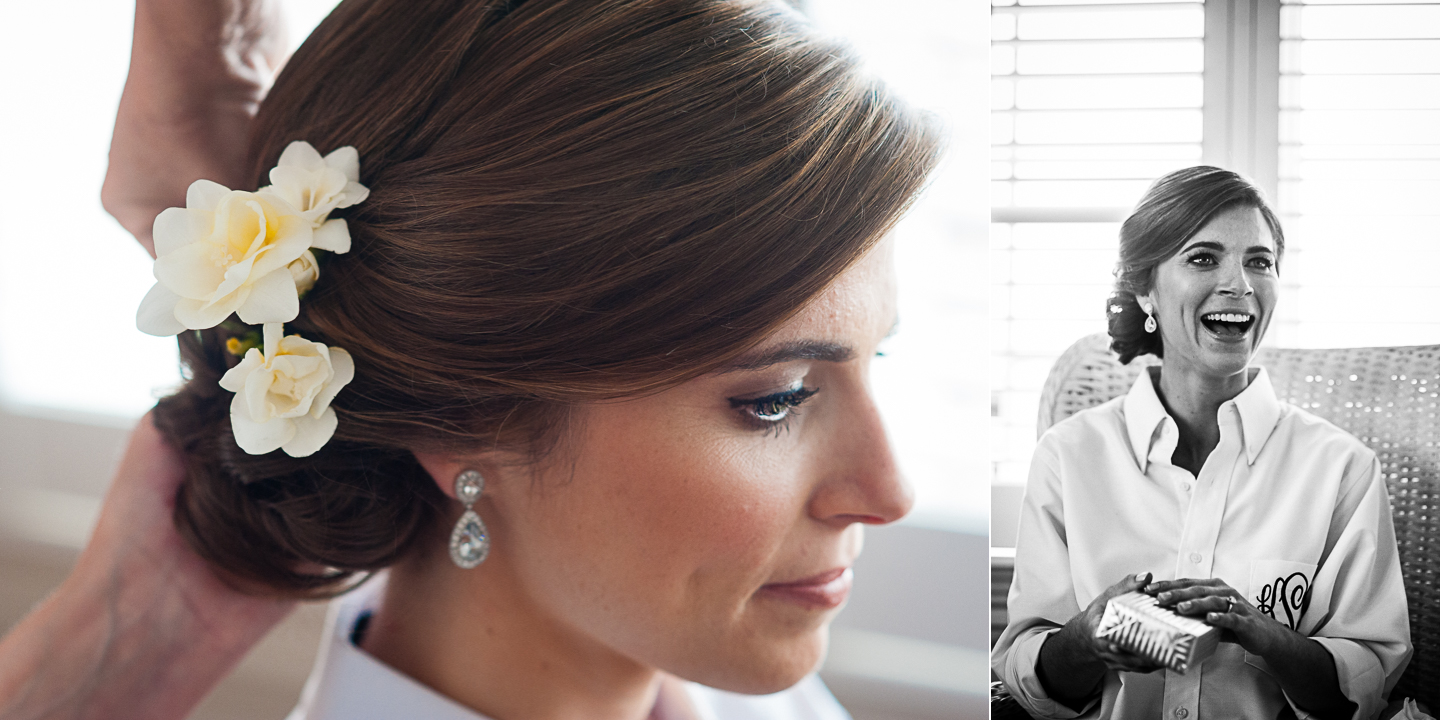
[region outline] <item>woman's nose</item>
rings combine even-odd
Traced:
[[[901,475],[877,408],[867,393],[848,418],[840,418],[824,461],[826,474],[811,501],[810,512],[814,518],[839,526],[846,526],[852,523],[879,524],[894,522],[908,513],[914,505],[913,487]]]
[[[1248,297],[1254,293],[1254,289],[1249,280],[1241,263],[1228,263],[1217,287],[1217,292],[1221,295],[1229,297]]]

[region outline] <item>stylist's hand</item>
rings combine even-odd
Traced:
[[[176,492],[185,476],[179,459],[146,417],[137,425],[104,503],[99,522],[75,569],[57,591],[0,640],[0,719],[119,718],[182,719],[251,647],[293,608],[292,602],[246,596],[226,586],[177,534],[172,519]]]
[[[1214,626],[1229,630],[1244,649],[1253,654],[1268,657],[1276,650],[1292,642],[1296,633],[1250,604],[1243,595],[1218,578],[1203,579],[1182,579],[1152,583],[1144,589],[1155,597],[1160,606],[1170,608],[1182,615],[1194,617]]]
[[[280,64],[285,46],[279,0],[137,0],[130,68],[119,105],[101,198],[105,209],[154,256],[152,229],[154,218],[167,207],[184,207],[187,187],[196,179],[206,178],[235,189],[248,180],[247,149],[251,122]]]

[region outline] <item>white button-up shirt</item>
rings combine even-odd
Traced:
[[[1162,406],[1149,372],[1142,373],[1128,394],[1056,424],[1040,440],[1033,458],[1019,527],[1014,578],[1008,601],[1010,623],[992,652],[992,666],[1017,700],[1039,717],[1070,718],[1082,715],[1048,697],[1035,674],[1040,648],[1046,638],[1122,577],[1148,571],[1158,580],[1218,577],[1278,621],[1316,640],[1333,656],[1342,692],[1359,707],[1354,718],[1374,718],[1408,660],[1410,649],[1407,608],[1388,499],[1375,454],[1355,438],[1323,420],[1277,400],[1263,368],[1241,394],[1219,407],[1220,442],[1204,462],[1198,477],[1171,462],[1179,439],[1178,427]],[[1107,673],[1100,695],[1083,708],[1084,718],[1274,718],[1289,710],[1308,717],[1282,693],[1265,660],[1225,641],[1213,657],[1188,672]]]
[[[383,580],[378,578],[332,603],[316,664],[304,688],[299,704],[286,720],[489,720],[397,671],[355,646],[351,639],[363,617],[374,611],[383,590]],[[812,674],[790,689],[770,695],[754,696],[721,691],[689,682],[683,683],[684,697],[678,712],[668,711],[661,702],[650,715],[651,720],[669,720],[680,717],[702,720],[852,720],[818,677]]]

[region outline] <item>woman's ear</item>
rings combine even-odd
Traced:
[[[466,470],[479,470],[482,476],[486,475],[485,468],[481,467],[482,463],[474,457],[432,452],[413,452],[416,459],[436,483],[442,493],[451,498],[456,499],[454,486],[456,477]]]
[[[1143,294],[1136,295],[1136,300],[1142,310],[1150,309],[1152,313],[1157,312],[1154,301],[1154,290],[1152,289]]]

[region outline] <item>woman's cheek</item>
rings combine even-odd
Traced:
[[[692,446],[673,460],[662,486],[649,488],[648,500],[634,499],[651,504],[654,516],[662,519],[664,538],[684,538],[683,548],[702,556],[704,564],[761,565],[772,555],[796,517],[800,516],[803,504],[793,496],[792,472],[782,457],[757,447],[754,438],[721,438],[707,444]]]

